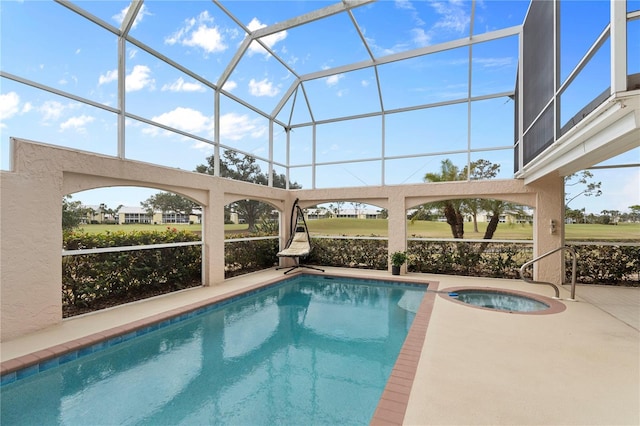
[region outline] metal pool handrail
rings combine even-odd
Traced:
[[[559,251],[568,251],[572,257],[572,270],[571,293],[571,297],[567,300],[575,301],[575,291],[577,268],[576,252],[572,247],[566,246],[562,246],[546,253],[531,260],[522,265],[520,269],[520,278],[527,283],[548,285],[554,288],[555,292],[555,298],[559,299],[559,288],[554,284],[549,282],[537,281],[524,277],[524,271],[527,267],[544,258]]]

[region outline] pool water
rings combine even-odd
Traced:
[[[1,424],[137,425],[218,424],[256,425],[263,424],[368,424],[373,414],[426,287],[302,275],[202,314],[3,386],[1,390]]]

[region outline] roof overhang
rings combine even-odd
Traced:
[[[515,177],[525,179],[525,184],[529,184],[546,175],[555,172],[562,176],[567,176],[640,146],[640,90],[614,94],[590,114],[524,167]]]

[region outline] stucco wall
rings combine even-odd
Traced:
[[[531,206],[536,209],[534,232],[534,254],[538,255],[562,245],[564,239],[562,223],[563,183],[561,178],[552,176],[525,186],[522,180],[475,181],[409,185],[289,191],[148,164],[19,140],[12,140],[12,171],[0,173],[0,215],[2,243],[0,260],[1,340],[6,340],[62,322],[61,285],[61,249],[62,245],[61,202],[64,195],[94,188],[113,186],[141,186],[174,192],[190,198],[203,206],[204,285],[215,285],[224,281],[224,205],[242,199],[255,199],[268,203],[281,212],[281,247],[286,241],[290,218],[289,213],[295,199],[299,198],[301,207],[342,200],[366,203],[389,209],[389,251],[406,250],[406,210],[426,202],[455,198],[496,198]],[[560,284],[562,278],[562,262],[559,256],[542,261],[536,270],[537,278]],[[558,220],[558,234],[550,234],[548,223],[551,218]]]
[[[174,169],[25,141],[12,140],[12,171],[0,173],[0,210],[2,243],[0,261],[0,323],[1,327],[0,340],[6,340],[62,322],[61,281],[61,251],[62,247],[61,204],[63,195],[93,188],[115,186],[141,186],[176,192],[203,205],[204,285],[215,285],[224,281],[224,207],[227,200],[250,198],[266,202],[283,212],[290,195],[284,190]]]

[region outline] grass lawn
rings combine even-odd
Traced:
[[[324,219],[307,221],[311,233],[318,235],[379,236],[388,236],[386,220],[378,219],[359,220],[339,218],[341,219]],[[607,240],[616,241],[633,240],[640,241],[640,224],[623,223],[625,224],[613,225],[567,224],[565,230],[567,240]],[[408,237],[440,238],[452,238],[449,225],[444,222],[418,221],[413,223],[408,222],[407,231]],[[533,231],[533,226],[526,224],[499,224],[493,239],[532,239]],[[488,223],[478,223],[478,233],[473,232],[473,224],[468,222],[465,225],[465,238],[474,239],[482,239]]]
[[[387,221],[383,219],[360,219],[335,218],[331,219],[307,220],[310,232],[314,235],[365,236],[388,236]],[[572,224],[565,225],[566,239],[571,240],[640,241],[640,224],[623,223],[618,225]],[[201,231],[201,225],[189,225],[183,224],[161,225],[131,224],[129,225],[85,225],[81,228],[87,233],[101,233],[106,231],[149,230],[161,231],[169,227],[181,230]],[[443,222],[417,221],[412,224],[408,222],[407,237],[442,238],[451,238],[451,233],[449,225]],[[533,225],[507,224],[499,224],[493,239],[532,239],[533,231]],[[465,223],[465,238],[474,239],[481,239],[488,223],[478,223],[479,233],[473,232],[473,223]],[[247,227],[246,223],[237,225],[225,225],[225,231],[230,233],[245,231]]]
[[[122,231],[163,231],[168,228],[174,228],[178,230],[186,230],[196,232],[200,232],[202,229],[202,225],[198,224],[164,224],[160,225],[146,224],[131,224],[123,225],[101,224],[91,224],[89,225],[83,225],[78,229],[81,229],[85,232],[93,234],[96,233],[103,233],[107,231],[113,232]],[[248,230],[248,225],[244,224],[232,225],[225,225],[225,231],[230,232],[239,232]]]

